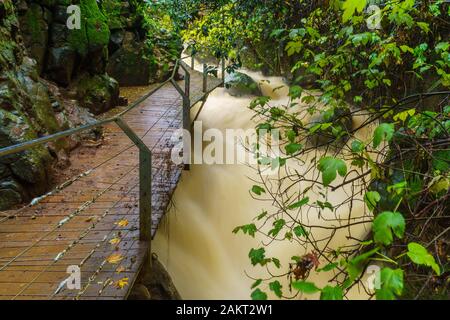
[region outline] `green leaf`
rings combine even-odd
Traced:
[[[271,260],[277,268],[280,268],[281,266],[280,260],[276,258],[272,258]]]
[[[305,198],[293,204],[288,207],[289,210],[294,210],[302,207],[308,203],[310,199],[308,198],[310,197],[305,197]]]
[[[347,271],[349,275],[350,279],[350,281],[353,281],[359,277],[363,271],[365,265],[368,259],[372,257],[375,253],[379,251],[379,247],[374,249],[368,252],[358,256],[349,261],[347,265]]]
[[[259,215],[257,217],[258,222],[260,220],[261,220],[268,215],[268,212],[267,211],[264,211]]]
[[[273,225],[274,227],[273,229],[269,231],[269,235],[276,237],[282,229],[286,224],[286,221],[283,219],[278,219],[280,220],[276,220]]]
[[[334,287],[330,286],[327,286],[322,289],[322,290],[320,298],[322,300],[343,300],[343,292],[342,288],[338,286]]]
[[[306,294],[313,294],[320,291],[320,289],[316,287],[316,285],[315,284],[311,282],[301,281],[297,281],[292,283],[292,287],[296,290],[300,291]]]
[[[280,281],[274,281],[269,284],[269,287],[272,292],[274,292],[275,295],[280,298],[282,297],[282,285],[278,282]]]
[[[367,0],[346,0],[343,4],[344,13],[343,14],[343,22],[346,22],[354,15],[355,11],[359,12],[363,11],[366,5]]]
[[[332,270],[333,270],[338,267],[338,263],[330,263],[328,264],[324,267],[317,270],[317,272],[328,272]]]
[[[439,266],[436,262],[433,256],[428,252],[426,248],[421,245],[417,243],[408,243],[408,252],[407,254],[410,259],[416,264],[420,265],[424,265],[432,268],[439,277],[441,275],[441,271]]]
[[[405,220],[402,214],[397,212],[383,212],[374,219],[373,226],[374,238],[375,242],[379,244],[388,245],[392,244],[393,240],[393,236],[392,231],[399,238],[403,238],[404,233],[405,229]]]
[[[259,196],[263,195],[262,194],[262,193],[266,193],[265,189],[259,186],[255,185],[252,188],[252,192]]]
[[[267,261],[265,257],[265,250],[264,248],[256,249],[252,248],[249,253],[249,257],[253,266],[256,266],[257,264],[264,265],[268,262]]]
[[[259,289],[257,289],[253,291],[251,295],[252,300],[267,300],[267,294],[263,292]]]
[[[240,226],[235,228],[233,231],[234,234],[236,234],[240,231],[243,230],[241,231],[245,234],[247,234],[254,238],[257,230],[257,228],[255,224],[250,224],[248,225]]]
[[[296,226],[293,230],[296,236],[299,237],[304,237],[308,236],[308,234],[305,229],[301,226]]]
[[[299,151],[303,149],[303,145],[301,144],[293,143],[289,143],[285,148],[287,154],[289,155],[293,155]]]
[[[252,286],[251,289],[255,289],[257,287],[262,283],[262,279],[259,279],[255,281]]]
[[[364,143],[358,140],[356,140],[352,142],[351,149],[352,147],[352,152],[358,154],[364,151],[365,147]]]
[[[395,132],[395,129],[394,124],[383,123],[378,127],[377,128],[374,133],[374,139],[373,144],[374,148],[378,148],[384,140],[388,142],[392,139]]]
[[[303,89],[299,86],[291,86],[289,90],[289,97],[294,100],[300,98],[303,92]]]
[[[380,273],[381,288],[376,289],[376,298],[379,300],[394,300],[396,296],[401,296],[402,294],[404,285],[403,284],[403,270],[399,269],[394,270],[389,268],[383,268]]]
[[[329,186],[336,178],[338,172],[343,178],[347,173],[347,168],[346,164],[343,160],[332,157],[323,157],[319,162],[318,168],[322,173],[322,178],[324,186]]]
[[[377,204],[381,199],[381,197],[379,193],[375,191],[370,191],[365,194],[364,199],[365,202],[370,211],[373,211],[375,208]]]

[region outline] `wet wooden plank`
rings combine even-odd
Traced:
[[[145,260],[148,252],[148,243],[139,241],[139,169],[139,155],[137,149],[115,123],[104,126],[104,139],[102,145],[95,148],[85,148],[71,157],[71,172],[88,172],[85,176],[74,177],[72,183],[61,191],[48,196],[37,205],[19,210],[0,213],[0,300],[13,299],[21,300],[46,299],[66,300],[71,299],[103,299],[108,300],[125,299]],[[125,115],[124,120],[153,152],[152,177],[152,237],[154,237],[182,173],[182,167],[172,163],[170,156],[173,145],[171,138],[174,132],[182,126],[182,99],[171,84],[167,84],[139,106]],[[68,278],[67,267],[76,265],[81,268],[81,290],[70,290],[60,284]],[[202,88],[202,74],[194,71],[191,77],[191,96],[193,104],[203,97]],[[219,79],[208,77],[208,93],[221,84]],[[128,279],[128,283],[121,288],[116,284],[121,279]]]

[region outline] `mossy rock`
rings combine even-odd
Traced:
[[[106,74],[92,76],[85,74],[79,79],[75,85],[78,99],[83,107],[88,108],[92,113],[97,114],[103,113],[116,106],[117,106],[119,99],[119,84],[117,81]]]
[[[68,86],[71,82],[72,77],[75,66],[76,58],[76,52],[71,49],[73,48],[66,46],[64,47],[54,48],[50,48],[48,56],[47,71],[48,78],[63,86]]]
[[[243,73],[237,72],[232,72],[225,77],[225,85],[230,95],[235,96],[246,96],[250,95],[261,96],[262,94],[261,90],[258,84],[249,76]]]
[[[69,43],[72,48],[82,55],[86,55],[89,52],[108,45],[110,34],[107,18],[99,8],[96,0],[80,0],[81,20],[81,28],[72,30],[69,31]]]
[[[20,17],[20,28],[25,44],[31,57],[37,61],[39,73],[42,73],[45,62],[45,58],[48,41],[48,25],[45,19],[44,10],[41,6],[33,2],[29,7],[24,16]]]
[[[14,176],[27,185],[27,189],[31,195],[43,194],[48,186],[48,181],[46,171],[52,159],[46,148],[39,146],[23,152],[1,157],[0,162],[8,167]],[[10,112],[0,109],[0,147],[13,145],[36,138],[37,136],[33,129],[26,120],[26,115],[17,116]]]
[[[122,47],[110,57],[107,67],[107,72],[118,81],[121,86],[130,86],[149,85],[151,78],[151,69],[150,62],[144,57],[145,45],[143,44],[137,44],[132,48]]]
[[[11,179],[5,180],[0,180],[0,210],[6,210],[12,208],[12,207],[21,203],[24,201],[23,196],[23,189],[20,184],[15,181]]]

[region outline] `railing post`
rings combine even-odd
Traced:
[[[189,99],[190,95],[190,74],[186,69],[185,71],[185,94]]]
[[[223,57],[222,60],[222,69],[221,67],[222,75],[221,73],[222,81],[222,85],[220,86],[225,87],[225,57]]]
[[[208,66],[207,64],[203,64],[203,93],[206,93],[207,91],[207,74]]]
[[[140,196],[139,201],[139,229],[140,233],[139,237],[141,241],[148,241],[148,259],[151,265],[151,251],[152,229],[152,155],[151,151],[136,134],[121,118],[116,118],[116,123],[135,144],[139,150],[139,192]]]
[[[188,96],[184,96],[186,97],[183,97],[183,129],[187,132],[191,132],[191,128],[190,105],[190,100]],[[184,159],[191,159],[191,140],[183,137],[183,149]],[[184,170],[190,171],[190,161],[184,164]]]
[[[191,69],[194,70],[195,66],[195,59],[194,55],[192,55],[191,60]]]

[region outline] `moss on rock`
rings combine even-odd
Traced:
[[[110,33],[106,16],[103,13],[98,6],[96,0],[80,0],[81,18],[81,28],[72,30],[70,31],[68,39],[71,48],[75,50],[82,55],[86,55],[90,51],[97,49],[100,47],[107,46],[109,42]]]

